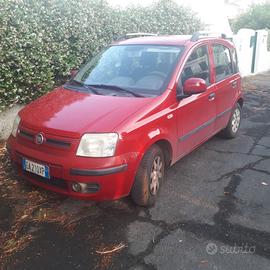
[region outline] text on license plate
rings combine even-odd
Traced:
[[[24,170],[38,175],[46,178],[50,178],[49,173],[49,167],[45,165],[42,165],[24,158],[22,160],[22,166]]]

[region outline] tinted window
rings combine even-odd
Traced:
[[[95,57],[81,69],[75,78],[78,81],[88,85],[112,85],[124,88],[134,92],[141,93],[145,95],[158,95],[163,92],[170,78],[170,75],[174,69],[177,62],[184,48],[180,46],[143,45],[119,45],[110,47]]]
[[[201,46],[193,51],[193,52],[188,59],[184,67],[183,71],[181,75],[182,85],[184,85],[184,83],[187,79],[192,78],[201,78],[205,80],[208,86],[210,82],[209,60],[207,46]]]
[[[232,62],[233,66],[233,71],[234,73],[238,73],[239,71],[238,65],[238,61],[236,51],[235,49],[231,49]]]
[[[230,50],[226,47],[222,45],[213,45],[214,62],[215,66],[216,80],[216,82],[218,82],[231,75],[234,73],[233,70],[233,66],[230,54]]]

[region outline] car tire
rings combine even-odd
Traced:
[[[237,103],[237,104],[234,108],[231,116],[226,128],[221,131],[220,134],[223,138],[230,139],[235,138],[238,134],[240,126],[241,120],[241,113],[242,109],[239,103]]]
[[[145,154],[140,164],[137,172],[135,178],[133,186],[131,192],[131,196],[134,202],[138,205],[148,207],[152,206],[155,204],[159,191],[164,179],[164,174],[165,166],[164,155],[160,147],[154,144]]]

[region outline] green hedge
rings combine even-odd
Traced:
[[[199,30],[201,22],[191,10],[178,6],[171,0],[161,0],[148,7],[130,7],[126,9],[112,9],[105,0],[0,0],[0,111],[15,103],[27,103],[48,91],[55,85],[59,84],[68,77],[70,69],[80,66],[83,62],[120,35],[130,32],[154,32],[162,34],[186,34]]]
[[[253,5],[247,9],[247,11],[239,15],[236,19],[232,20],[232,27],[235,33],[236,32],[242,28],[250,28],[255,30],[266,29],[270,29],[270,3],[265,3],[261,4]]]

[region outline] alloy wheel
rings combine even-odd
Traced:
[[[151,170],[150,179],[150,192],[152,195],[156,195],[159,189],[160,184],[160,180],[162,177],[162,172],[163,164],[162,160],[160,156],[156,156],[153,162],[153,165]]]
[[[232,129],[233,133],[236,133],[238,130],[240,125],[241,117],[241,113],[239,109],[237,108],[236,108],[233,114],[232,119]]]

